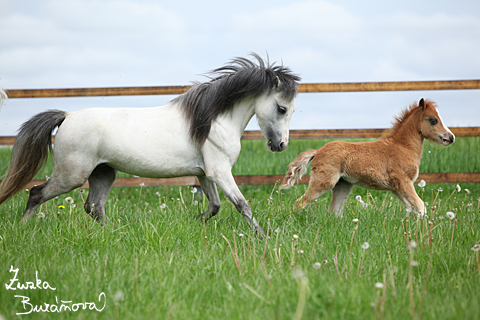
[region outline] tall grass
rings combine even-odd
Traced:
[[[18,268],[19,282],[36,281],[36,276],[57,289],[7,290],[4,284],[0,290],[0,313],[8,319],[25,310],[18,295],[27,296],[34,305],[54,304],[58,301],[95,302],[100,309],[99,294],[105,292],[106,305],[102,312],[91,310],[66,311],[61,313],[42,312],[27,316],[31,318],[146,319],[345,319],[385,318],[390,319],[477,319],[480,312],[480,265],[478,252],[471,249],[480,242],[480,192],[476,184],[461,184],[459,193],[455,184],[428,185],[415,188],[428,205],[428,218],[421,220],[414,216],[407,217],[405,207],[388,193],[355,188],[340,219],[335,219],[328,212],[329,195],[325,196],[298,213],[291,214],[292,203],[305,191],[305,185],[281,192],[271,186],[243,186],[242,190],[250,202],[255,215],[270,237],[257,238],[230,202],[224,200],[219,214],[205,224],[194,219],[208,204],[188,187],[140,188],[119,188],[112,191],[107,204],[107,214],[112,223],[103,228],[88,218],[82,208],[86,194],[77,190],[47,202],[37,211],[42,213],[26,224],[17,223],[28,198],[28,192],[23,192],[0,207],[0,282],[7,285],[14,276],[9,267]],[[288,163],[307,148],[318,148],[327,141],[292,141],[285,153],[270,154],[261,141],[242,141],[242,154],[234,170],[235,174],[283,174]],[[469,152],[478,149],[478,138],[460,138],[449,148],[426,145],[420,172],[479,171],[478,159]],[[38,177],[51,174],[51,163]],[[361,196],[367,207],[355,199],[356,194]],[[66,197],[73,197],[74,205],[65,201]],[[447,211],[456,214],[453,219],[447,218]]]

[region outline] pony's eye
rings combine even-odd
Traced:
[[[277,108],[278,112],[281,114],[285,114],[287,110],[287,108],[283,106],[278,105]]]
[[[429,121],[431,125],[436,125],[438,122],[439,121],[435,118],[430,118]]]

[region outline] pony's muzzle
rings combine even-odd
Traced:
[[[282,139],[279,143],[274,143],[272,139],[269,139],[267,143],[267,146],[271,151],[280,152],[282,151],[287,147],[288,143]]]

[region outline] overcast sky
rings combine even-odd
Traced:
[[[235,4],[230,1],[207,1],[75,0],[48,1],[40,0],[0,0],[0,87],[8,89],[132,86],[187,85],[194,81],[206,81],[202,74],[224,64],[233,58],[254,52],[288,66],[302,77],[302,83],[337,82],[480,79],[480,1],[429,1],[410,0],[396,1],[314,1],[244,0]],[[298,95],[290,129],[363,128],[386,128],[400,110],[421,97],[433,99],[439,104],[443,119],[448,126],[480,126],[480,90],[424,91],[369,93],[304,93]],[[30,99],[10,99],[0,111],[0,135],[14,135],[21,123],[42,110],[54,108],[70,111],[93,107],[141,107],[163,105],[175,96],[135,96],[133,97]],[[258,129],[254,120],[247,129]]]

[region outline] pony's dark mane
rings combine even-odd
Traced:
[[[412,115],[416,113],[416,111],[420,109],[418,102],[414,102],[408,107],[402,110],[400,114],[396,116],[395,117],[393,122],[392,123],[392,127],[386,135],[381,138],[387,138],[393,136],[407,121]],[[436,109],[437,105],[434,101],[427,99],[424,100],[425,108],[426,109],[432,107]]]
[[[208,137],[212,123],[219,115],[232,109],[235,103],[249,97],[256,98],[265,92],[269,92],[274,89],[279,80],[282,99],[292,99],[296,96],[298,83],[301,79],[287,67],[270,65],[267,60],[266,64],[258,54],[251,54],[259,62],[257,64],[245,58],[235,58],[229,64],[214,70],[206,75],[212,80],[208,82],[196,83],[185,93],[172,100],[173,103],[177,103],[183,107],[184,114],[190,125],[189,133],[192,140],[201,146]]]

